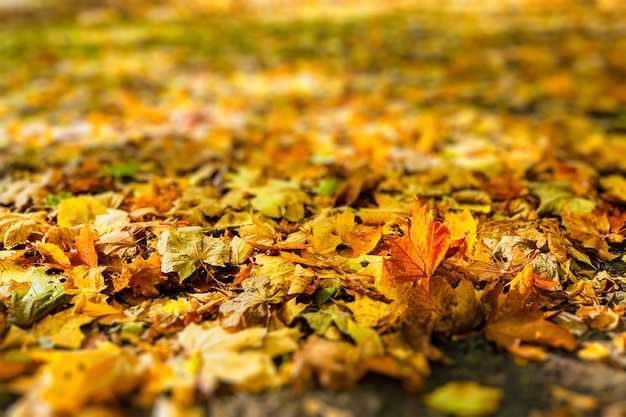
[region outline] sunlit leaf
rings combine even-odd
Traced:
[[[391,265],[398,279],[415,280],[431,277],[444,258],[449,245],[450,233],[446,226],[433,220],[433,215],[426,206],[416,201],[410,219],[406,236],[398,237],[390,237],[386,239],[391,248],[391,256],[386,262]]]
[[[224,266],[230,260],[231,252],[230,247],[218,238],[207,236],[202,233],[202,228],[198,227],[188,227],[172,231],[166,231],[159,236],[158,247],[159,253],[163,256],[161,269],[164,273],[175,272],[179,275],[180,281],[184,280],[193,274],[203,263],[208,265],[219,266]]]

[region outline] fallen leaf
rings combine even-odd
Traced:
[[[525,349],[520,343],[533,343],[566,349],[572,351],[578,346],[576,340],[570,332],[551,322],[544,319],[544,314],[535,302],[527,304],[529,290],[512,289],[504,293],[504,286],[498,283],[483,294],[483,304],[487,306],[486,323],[484,329],[486,338],[501,346],[514,354],[532,359],[543,359],[543,353],[536,349]]]
[[[609,247],[608,242],[620,243],[625,239],[622,235],[612,232],[608,217],[606,212],[601,210],[596,210],[587,214],[579,215],[566,211],[562,214],[563,222],[571,238],[580,242],[586,248],[597,250],[601,258],[610,261],[619,256],[609,252]]]
[[[303,386],[315,374],[323,387],[333,389],[340,389],[352,386],[365,375],[365,370],[360,363],[361,357],[360,350],[352,344],[342,341],[335,341],[327,340],[314,334],[308,337],[303,346],[293,355],[293,364],[291,370],[291,377],[297,386]]]
[[[233,329],[247,327],[266,323],[270,316],[270,306],[281,303],[284,299],[285,295],[285,291],[280,282],[276,283],[263,276],[251,276],[242,282],[244,292],[229,300],[220,305],[219,311],[222,316],[222,327]]]
[[[13,323],[25,328],[40,320],[49,314],[61,308],[68,302],[71,297],[65,293],[62,285],[56,277],[46,275],[42,268],[37,268],[31,271],[32,276],[29,289],[25,291],[12,290],[11,294],[9,308],[9,323]]]
[[[41,233],[41,227],[39,223],[32,219],[32,215],[28,215],[16,213],[0,213],[0,241],[5,249],[9,249],[17,244],[21,244],[26,242],[31,234],[36,234]]]
[[[390,245],[392,256],[384,261],[391,266],[397,279],[412,280],[431,277],[440,263],[444,260],[450,242],[450,232],[443,223],[434,222],[432,213],[428,209],[426,205],[421,205],[418,200],[415,200],[406,235],[402,237],[387,237],[386,240]]]
[[[245,329],[234,333],[230,333],[218,326],[212,327],[203,327],[192,323],[177,335],[178,343],[189,353],[198,352],[201,360],[200,365],[197,370],[200,380],[200,386],[203,392],[210,393],[214,391],[220,382],[234,385],[240,389],[246,389],[254,392],[277,385],[281,381],[274,362],[274,358],[297,350],[300,333],[297,329],[287,328],[271,331],[259,327]]]
[[[57,224],[61,227],[70,227],[85,224],[90,224],[94,222],[97,215],[103,214],[107,212],[107,207],[95,198],[81,196],[62,199],[59,205],[59,210],[57,216]]]
[[[585,343],[584,347],[577,352],[578,357],[585,360],[590,361],[600,362],[606,360],[610,357],[611,351],[610,345],[606,345],[598,342]]]
[[[123,268],[119,276],[113,280],[114,291],[118,292],[129,287],[135,295],[141,295],[149,297],[158,297],[160,294],[155,286],[164,283],[166,277],[162,274],[160,256],[155,252],[145,261],[142,256],[137,256],[130,265]]]
[[[145,355],[136,355],[110,343],[102,343],[96,349],[88,350],[64,351],[53,351],[38,353],[37,358],[46,362],[38,371],[30,391],[12,407],[14,412],[21,412],[25,415],[34,415],[43,404],[55,413],[78,413],[84,405],[92,401],[113,401],[119,396],[126,394],[140,386],[142,378],[150,364]]]
[[[98,234],[93,231],[89,225],[84,224],[76,238],[75,247],[80,258],[84,264],[90,267],[94,267],[98,265],[98,255],[95,246],[95,242],[98,238]]]
[[[424,397],[424,403],[429,407],[459,416],[477,416],[495,413],[499,408],[503,393],[499,388],[491,387],[484,387],[474,382],[468,381],[455,381],[446,384],[437,388]]]
[[[231,254],[230,247],[218,238],[207,236],[202,233],[203,229],[199,227],[187,227],[176,230],[163,232],[159,237],[158,244],[158,251],[163,256],[161,269],[163,273],[176,272],[182,282],[190,276],[203,264],[215,266],[224,266],[229,262]]]
[[[71,268],[71,262],[69,258],[65,252],[55,244],[51,243],[37,242],[37,249],[45,258],[62,267]]]
[[[33,336],[38,339],[40,344],[49,346],[47,348],[55,347],[59,347],[71,349],[76,349],[81,348],[85,335],[80,329],[80,327],[93,321],[95,319],[86,315],[77,314],[68,309],[52,315],[48,315],[34,326],[32,330]]]

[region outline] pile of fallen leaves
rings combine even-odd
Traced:
[[[484,337],[521,360],[542,360],[548,348],[576,351],[583,358],[621,364],[626,344],[623,321],[626,303],[626,212],[624,80],[626,64],[622,17],[613,12],[569,7],[567,12],[470,14],[415,11],[354,18],[311,18],[291,23],[266,16],[187,14],[156,6],[129,17],[107,8],[78,11],[71,21],[0,27],[0,149],[0,402],[12,403],[12,415],[53,415],[89,411],[93,405],[152,407],[158,400],[181,410],[220,392],[262,390],[282,386],[342,388],[356,384],[369,371],[401,379],[408,389],[420,389],[429,374],[429,362],[448,360],[431,340],[434,333],[447,337]],[[603,341],[582,342],[584,335],[606,332]]]

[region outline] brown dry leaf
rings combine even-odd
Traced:
[[[433,214],[429,211],[427,206],[421,204],[416,198],[411,215],[406,235],[402,237],[387,237],[386,241],[390,244],[391,257],[385,261],[391,267],[397,279],[416,280],[431,277],[439,265],[444,259],[449,246],[450,238],[450,232],[444,224],[433,221]]]
[[[135,256],[137,253],[137,242],[130,230],[121,229],[109,232],[104,234],[99,237],[97,246],[100,251],[106,255],[114,254],[122,258],[129,258]]]
[[[219,383],[225,383],[233,385],[238,389],[256,392],[278,385],[282,382],[273,358],[290,353],[297,349],[301,334],[297,329],[285,328],[269,332],[261,327],[251,328],[231,333],[218,326],[203,326],[191,324],[178,334],[177,339],[179,344],[190,354],[198,354],[200,362],[195,370],[200,379],[199,386],[203,392],[212,393],[217,387]]]
[[[271,312],[271,305],[281,304],[285,297],[285,290],[282,282],[273,282],[265,276],[249,276],[242,284],[244,292],[227,301],[220,305],[219,311],[222,316],[222,326],[232,330],[266,323],[269,319]]]
[[[577,215],[565,209],[562,218],[571,238],[580,242],[586,248],[597,250],[601,258],[610,261],[616,258],[618,255],[610,253],[608,242],[619,243],[625,239],[622,235],[612,232],[608,217],[605,211],[597,209],[589,214]]]
[[[456,300],[456,296],[454,290],[448,281],[442,276],[437,275],[430,278],[416,282],[410,294],[410,302],[409,309],[406,314],[411,322],[420,324],[429,334],[432,330],[441,331],[450,331],[450,324],[441,321],[451,313],[451,309]]]
[[[31,234],[36,234],[41,233],[41,226],[38,222],[34,220],[32,215],[28,215],[16,213],[6,213],[0,212],[0,241],[5,249],[9,249],[17,244],[21,244],[26,242]]]
[[[366,370],[361,364],[361,357],[360,350],[355,345],[342,341],[331,341],[314,334],[309,336],[303,346],[294,354],[291,375],[296,386],[303,386],[314,374],[323,387],[331,389],[340,389],[352,386],[365,375]]]
[[[566,349],[573,350],[577,347],[577,342],[571,333],[557,325],[544,319],[544,314],[536,303],[527,303],[529,290],[520,288],[512,289],[505,293],[503,284],[497,283],[489,288],[483,296],[483,302],[487,308],[486,321],[484,329],[486,338],[496,343],[516,355],[530,359],[543,359],[544,355],[541,350],[521,345],[521,343],[533,343]]]
[[[161,260],[159,254],[155,252],[148,259],[144,260],[142,256],[137,256],[129,266],[123,268],[119,276],[113,280],[114,291],[118,292],[129,287],[132,290],[134,295],[142,295],[148,297],[158,297],[160,294],[155,286],[161,284],[165,281],[166,277],[161,271]]]

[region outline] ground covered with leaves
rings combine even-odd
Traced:
[[[0,26],[0,349],[0,403],[10,415],[116,415],[155,408],[163,415],[203,414],[207,403],[215,415],[239,415],[237,401],[273,400],[271,412],[286,415],[342,415],[363,406],[378,412],[453,414],[528,413],[538,397],[535,415],[622,415],[626,409],[621,391],[626,355],[626,226],[626,17],[608,3],[561,9],[405,10],[371,14],[230,12],[160,2],[83,8],[2,12],[7,23]],[[314,396],[293,409],[284,387],[305,393],[316,386],[335,391],[356,386],[362,394],[385,387],[397,379],[392,405],[345,400],[346,409]],[[603,380],[581,393],[561,384],[560,363],[579,384],[593,369]],[[529,388],[541,373],[556,385]],[[563,405],[550,414],[546,394]],[[520,373],[519,381],[504,383],[507,371]],[[231,393],[229,414],[219,404]],[[250,395],[270,390],[269,398]],[[451,375],[443,386],[442,371]]]

